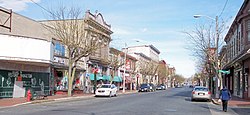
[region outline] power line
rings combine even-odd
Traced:
[[[32,0],[29,0],[32,2],[47,12],[53,15],[53,13],[42,6]]]
[[[226,0],[226,1],[222,10],[219,16],[220,17],[223,13],[225,9],[226,5],[227,7],[228,0]]]

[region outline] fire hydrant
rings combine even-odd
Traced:
[[[32,93],[31,95],[31,91],[30,88],[27,92],[27,97],[26,101],[31,101]]]

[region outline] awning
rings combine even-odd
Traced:
[[[111,76],[105,75],[101,76],[101,74],[96,74],[97,80],[105,80],[110,81],[111,80]],[[92,72],[90,75],[90,80],[94,80],[94,74]]]
[[[114,76],[113,81],[116,82],[122,82],[122,78],[118,76]]]
[[[111,76],[105,75],[103,75],[103,79],[109,81],[111,80]]]
[[[96,74],[97,81],[98,80],[104,80],[104,78],[100,75],[102,74]],[[90,80],[94,80],[94,74],[92,72],[90,75]]]

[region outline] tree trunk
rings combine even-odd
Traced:
[[[69,67],[68,72],[69,70],[68,75],[68,96],[72,96],[72,91],[71,93],[72,89],[72,83],[71,79],[72,75],[71,77],[72,70],[71,59],[69,59]]]
[[[69,58],[69,67],[68,72],[69,70],[68,75],[68,96],[72,96],[73,84],[74,77],[75,71],[75,67],[72,72],[73,64],[72,60],[73,59]]]

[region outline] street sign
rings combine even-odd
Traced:
[[[227,70],[219,70],[220,73],[229,74],[230,74],[230,70],[226,71]]]
[[[89,73],[86,73],[85,77],[89,77],[90,76]]]

